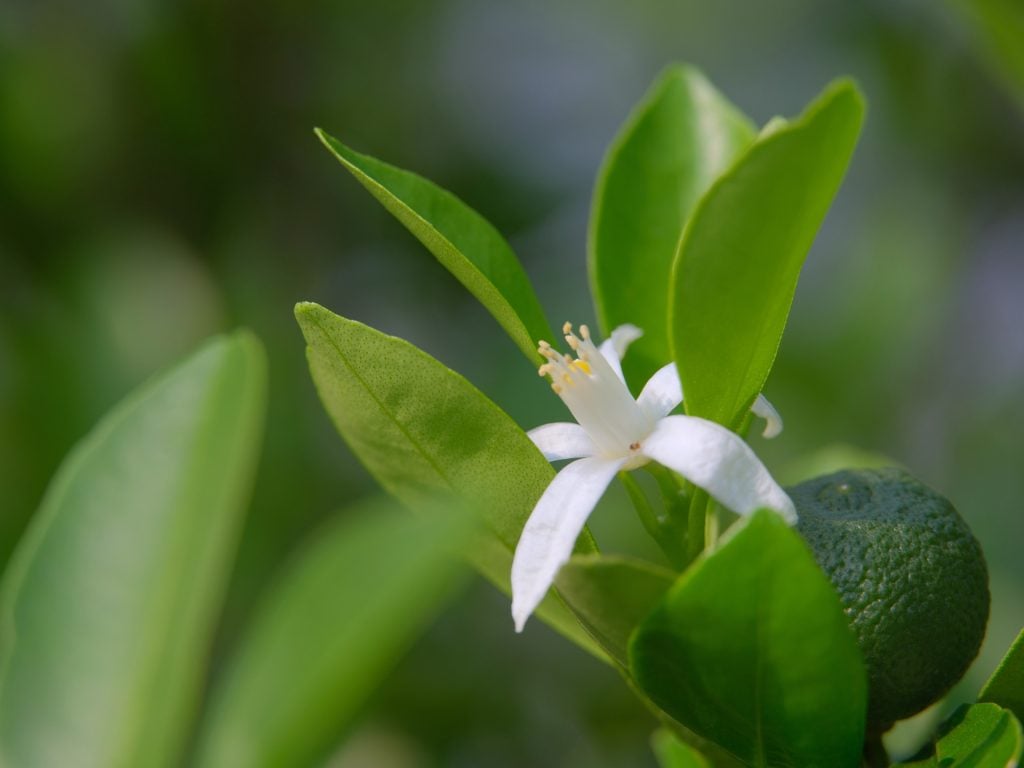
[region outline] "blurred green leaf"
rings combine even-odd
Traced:
[[[556,585],[563,594],[571,596],[571,607],[581,622],[619,664],[628,668],[627,647],[631,633],[651,611],[675,580],[675,573],[641,560],[619,556],[575,555],[562,567],[556,579]]]
[[[1024,721],[1024,629],[1017,637],[993,674],[984,686],[978,698],[979,702],[990,702],[1011,710],[1019,720]]]
[[[1024,754],[1024,737],[1020,723],[1012,712],[989,702],[971,705],[962,705],[943,725],[931,755],[917,760],[899,765],[918,768],[1010,768],[1017,765]]]
[[[675,66],[664,72],[629,118],[608,152],[597,182],[590,227],[589,270],[598,315],[605,335],[618,326],[629,322],[643,329],[645,335],[632,346],[625,370],[635,380],[644,381],[671,358],[667,325],[669,277],[683,227],[699,197],[755,137],[754,125],[709,84],[702,74],[691,67]]]
[[[859,133],[864,111],[863,99],[853,84],[842,80],[830,86],[799,118],[762,135],[738,161],[713,183],[692,214],[673,267],[669,312],[671,345],[682,378],[686,411],[736,429],[765,382],[781,339],[802,264],[843,177]]]
[[[455,550],[466,541],[467,519],[442,515],[413,519],[378,500],[337,518],[299,552],[260,606],[233,659],[214,690],[210,712],[200,743],[198,765],[214,768],[289,768],[318,765],[392,666],[448,598],[457,584]]]
[[[488,530],[467,553],[481,572],[508,595],[512,556],[525,521],[555,472],[519,426],[469,382],[408,342],[336,315],[311,302],[296,305],[296,317],[306,339],[310,370],[322,401],[343,439],[384,488],[410,508],[433,502],[438,493],[453,493],[484,518]],[[538,614],[558,631],[599,657],[604,656],[552,591]],[[586,553],[597,549],[586,529],[577,544],[577,552]]]
[[[832,443],[798,457],[785,465],[782,470],[774,473],[776,480],[784,485],[794,485],[816,477],[848,469],[865,469],[901,466],[898,462],[880,453],[865,450],[851,445],[840,443]]]
[[[554,337],[527,276],[510,246],[491,224],[453,195],[421,177],[354,151],[318,128],[317,136],[351,174],[433,254],[490,312],[532,363],[538,361],[537,341]]]
[[[950,4],[957,8],[973,23],[977,33],[976,49],[981,58],[989,64],[995,74],[1003,81],[1009,92],[1015,99],[1019,108],[1024,109],[1024,20],[1024,6],[1017,0],[950,0]]]
[[[641,688],[666,712],[695,733],[717,743],[751,765],[858,766],[865,726],[866,678],[858,650],[836,593],[802,540],[777,514],[763,510],[736,525],[717,549],[699,559],[681,577],[633,637],[630,647],[631,669]]]
[[[661,728],[652,735],[651,744],[660,768],[711,768],[709,762],[695,749],[679,740],[667,729]]]
[[[231,568],[260,443],[265,395],[265,360],[258,340],[246,332],[210,342],[176,368],[142,388],[113,410],[65,460],[5,575],[0,600],[0,660],[0,764],[21,768],[61,766],[158,766],[179,764],[202,686],[209,647]]]

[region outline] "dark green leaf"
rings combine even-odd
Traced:
[[[1019,720],[1024,721],[1024,629],[1017,637],[993,674],[983,688],[978,698],[979,702],[990,702],[1011,710]]]
[[[555,582],[563,594],[571,595],[571,608],[590,633],[623,668],[628,666],[627,651],[628,641],[632,632],[655,606],[675,580],[675,574],[644,561],[618,556],[576,555],[562,567]]]
[[[793,123],[779,123],[764,133],[736,163],[713,183],[692,214],[673,267],[669,325],[673,354],[680,370],[687,412],[736,429],[765,382],[780,342],[802,264],[843,177],[859,133],[864,109],[861,95],[850,82],[835,83]]]
[[[718,548],[701,557],[682,575],[650,617],[637,629],[630,646],[631,669],[637,682],[656,704],[693,732],[722,746],[752,766],[855,766],[859,763],[865,726],[866,678],[860,655],[835,592],[799,536],[777,514],[762,510],[733,528]]]
[[[598,315],[605,334],[623,323],[638,325],[646,334],[631,347],[625,370],[643,380],[671,359],[667,322],[669,276],[684,224],[697,201],[716,177],[729,166],[739,152],[753,141],[755,131],[749,120],[724,99],[698,71],[688,67],[672,67],[660,77],[626,123],[609,150],[597,182],[590,228],[589,269]]]
[[[511,248],[491,224],[453,195],[419,176],[354,151],[319,129],[316,135],[352,175],[393,215],[474,295],[495,318],[532,363],[538,360],[537,340],[554,338],[529,280]]]
[[[209,647],[234,555],[259,447],[264,407],[265,365],[262,350],[254,336],[243,333],[211,342],[179,366],[136,392],[111,412],[65,460],[4,577],[0,618],[0,765],[22,768],[178,765],[201,689]]]
[[[433,501],[439,493],[452,493],[484,517],[488,531],[469,551],[475,565],[502,590],[508,593],[512,556],[524,523],[555,472],[516,423],[465,379],[409,343],[334,314],[316,304],[303,303],[296,306],[296,316],[306,339],[310,370],[324,406],[351,449],[387,491],[413,509]],[[538,614],[566,636],[599,656],[603,655],[552,592]],[[590,533],[585,531],[576,546],[579,553],[596,551]]]
[[[312,766],[320,763],[384,676],[449,596],[457,582],[453,549],[466,542],[465,519],[433,515],[429,520],[411,518],[378,501],[339,518],[323,530],[294,559],[261,606],[230,665],[214,691],[210,713],[200,745],[198,765],[213,768],[269,768],[273,766]]]

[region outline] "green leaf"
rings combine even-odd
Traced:
[[[556,584],[563,593],[572,597],[571,608],[588,631],[623,668],[628,667],[627,648],[630,635],[655,606],[675,580],[674,573],[644,561],[620,556],[576,555],[562,567],[556,579]]]
[[[663,728],[657,731],[652,735],[651,744],[660,768],[711,768],[709,762],[695,749],[676,738],[670,730]]]
[[[659,707],[695,733],[720,745],[748,764],[759,766],[858,766],[865,728],[866,677],[856,643],[850,632],[837,595],[799,536],[774,512],[761,511],[734,526],[718,548],[702,556],[679,579],[648,619],[637,629],[630,646],[631,669],[638,684]]]
[[[1024,721],[1024,629],[1017,637],[993,674],[984,686],[978,698],[979,702],[990,702],[1011,710],[1019,720]]]
[[[754,126],[694,68],[675,66],[663,73],[624,125],[607,154],[596,185],[589,236],[589,270],[598,315],[605,335],[618,326],[629,322],[643,329],[645,335],[631,346],[625,371],[643,381],[672,358],[668,335],[668,280],[684,225],[699,197],[755,137]]]
[[[538,361],[537,342],[542,339],[553,340],[553,335],[527,276],[510,246],[492,225],[452,194],[421,177],[354,151],[318,128],[316,134],[347,170],[396,218],[480,301],[532,363]]]
[[[671,344],[683,384],[687,413],[710,419],[736,429],[757,395],[761,392],[777,352],[802,264],[847,168],[863,120],[864,102],[853,83],[839,82],[829,87],[799,118],[763,134],[733,166],[713,183],[690,218],[673,267],[669,313]]]
[[[974,28],[974,33],[970,37],[977,56],[986,63],[1016,101],[1018,108],[1024,109],[1024,49],[1020,44],[1024,31],[1024,9],[1017,0],[950,0],[950,5],[960,10]]]
[[[924,758],[900,765],[928,768],[1006,768],[1017,765],[1024,754],[1024,736],[1020,723],[1012,712],[991,703],[982,703],[973,705],[963,705],[943,724],[932,754]]]
[[[260,442],[264,408],[265,364],[260,342],[246,332],[210,342],[183,363],[130,396],[98,424],[64,461],[5,575],[0,602],[0,764],[12,766],[141,767],[179,764],[202,686],[209,649],[240,532]]]
[[[378,501],[336,518],[299,552],[260,606],[227,670],[214,689],[210,713],[200,744],[198,765],[214,768],[263,768],[320,764],[378,684],[453,591],[458,582],[454,548],[465,542],[467,525],[464,518],[434,515],[428,520],[411,518]]]
[[[306,339],[310,369],[321,400],[342,437],[365,466],[388,492],[413,509],[434,501],[438,494],[453,494],[483,517],[488,530],[468,552],[477,568],[508,595],[512,556],[522,528],[555,473],[518,424],[462,377],[407,342],[336,315],[311,302],[296,305],[296,317]],[[599,657],[604,656],[552,591],[538,613],[557,630]],[[596,551],[591,535],[586,530],[576,545],[579,554]]]

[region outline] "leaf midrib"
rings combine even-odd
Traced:
[[[312,318],[321,336],[327,340],[351,374],[373,400],[381,411],[402,434],[416,450],[416,451],[436,473],[452,493],[458,495],[453,482],[443,471],[439,465],[431,458],[429,454],[405,427],[402,423],[377,395],[348,359],[331,334],[324,328],[316,312]]]

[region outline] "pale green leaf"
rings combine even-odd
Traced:
[[[914,761],[899,764],[916,768],[1016,768],[1024,755],[1024,734],[1020,723],[1011,711],[989,702],[962,706],[941,726],[939,737],[928,756]]]
[[[555,472],[519,426],[469,382],[408,342],[336,315],[313,303],[300,303],[295,313],[306,339],[310,369],[321,400],[343,439],[385,489],[412,509],[433,501],[440,494],[453,494],[481,515],[488,529],[468,554],[493,583],[508,594],[512,555],[522,529],[535,504],[553,477]],[[552,591],[539,611],[541,618],[597,656],[603,655]],[[596,551],[590,534],[586,530],[576,545],[579,553]]]
[[[466,542],[466,519],[433,514],[429,519],[413,518],[378,500],[347,512],[322,529],[293,559],[257,612],[214,692],[200,743],[198,766],[213,768],[289,768],[319,765],[393,665],[452,593],[459,581],[454,550]]]
[[[978,698],[979,702],[990,702],[1011,710],[1019,720],[1024,720],[1024,629],[1017,637],[993,674],[984,686]]]
[[[711,768],[710,763],[694,748],[681,741],[668,728],[662,728],[654,733],[651,740],[651,745],[659,764],[660,768]]]
[[[264,408],[265,364],[261,346],[251,334],[241,333],[211,342],[173,370],[143,387],[106,416],[63,463],[4,577],[0,607],[0,765],[24,768],[63,766],[117,768],[179,765],[202,687],[208,653],[236,547],[258,451]]]
[[[776,355],[803,262],[844,175],[860,130],[865,105],[855,86],[843,80],[830,86],[800,117],[764,134],[708,189],[691,216],[672,270],[669,316],[671,346],[682,377],[686,411],[736,429],[756,396],[761,392]]]

